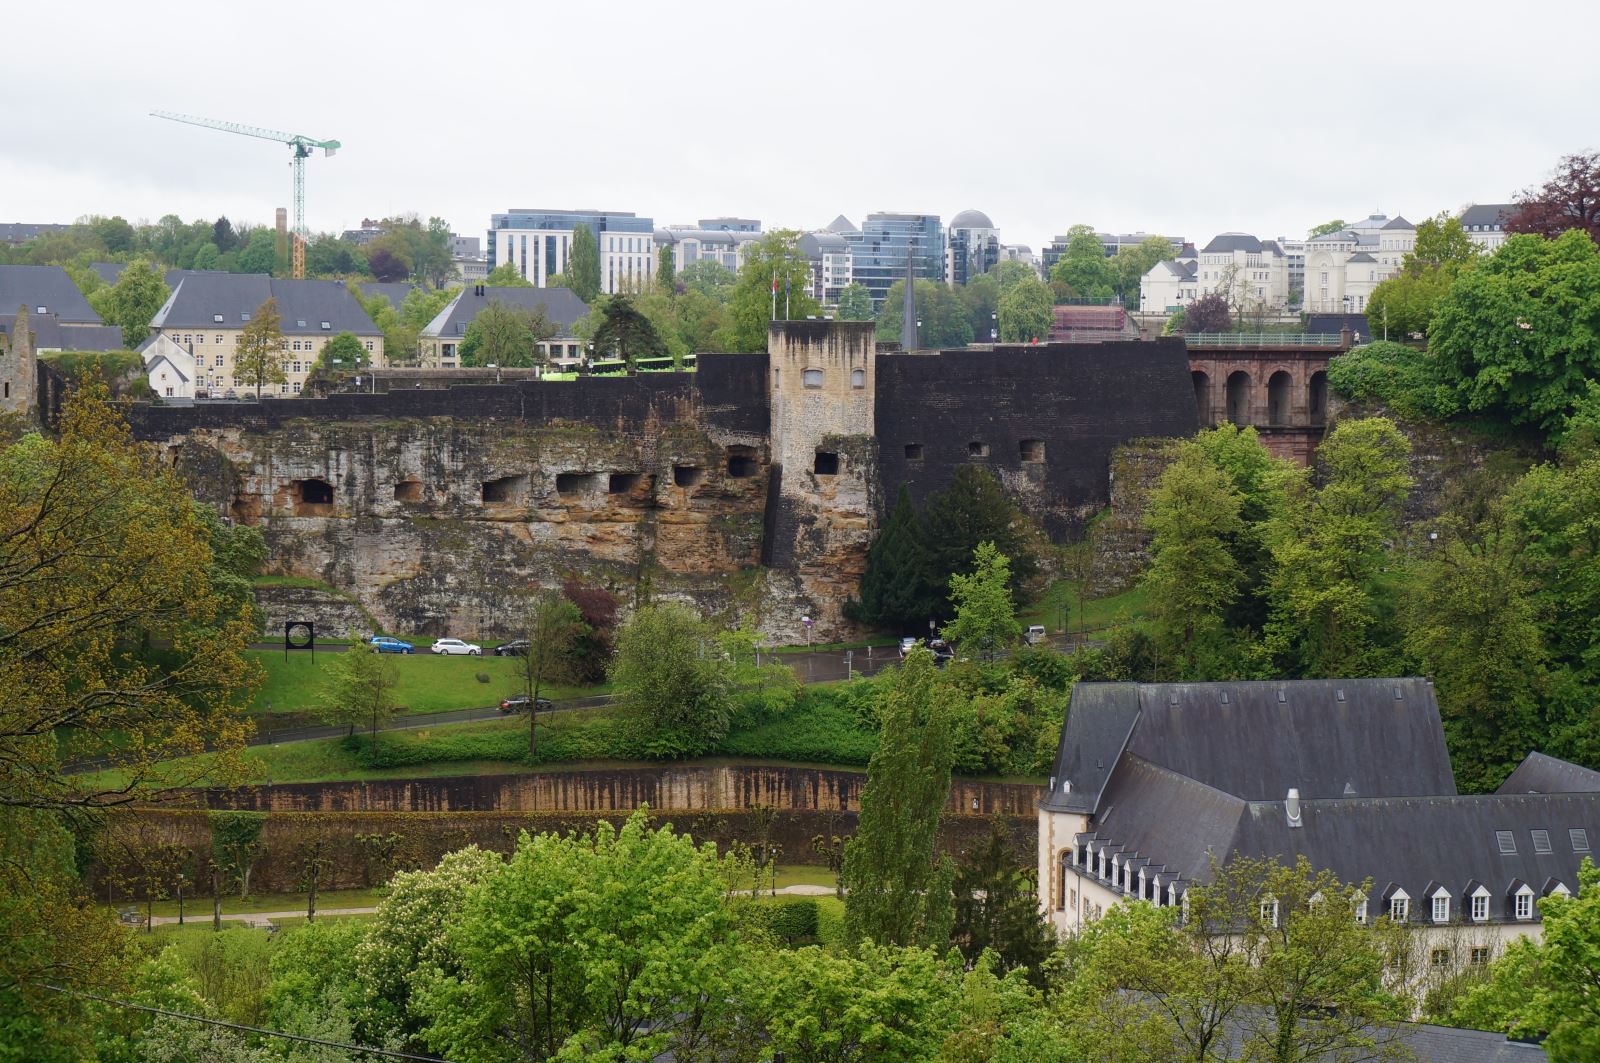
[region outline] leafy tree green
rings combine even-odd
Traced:
[[[685,267],[676,278],[687,292],[696,292],[719,305],[726,304],[736,280],[734,273],[713,259],[701,259]]]
[[[323,369],[336,368],[340,370],[364,368],[371,364],[371,354],[365,350],[363,343],[356,335],[348,331],[342,331],[331,338],[318,353],[317,366]]]
[[[578,606],[566,597],[553,591],[534,594],[525,607],[522,636],[528,643],[526,651],[517,657],[517,670],[523,681],[523,692],[528,697],[529,739],[529,758],[537,754],[537,708],[543,687],[551,683],[574,682],[579,678],[582,665],[575,654],[587,630]]]
[[[1051,292],[1043,283],[1032,277],[1024,277],[1005,289],[1000,297],[997,308],[1000,336],[1001,341],[1009,343],[1026,343],[1047,339],[1053,320]]]
[[[1022,632],[1022,625],[1018,622],[1010,588],[1011,577],[1009,560],[997,550],[994,542],[979,542],[974,552],[971,574],[955,573],[950,578],[950,597],[956,618],[941,629],[941,636],[960,649],[986,660],[1014,645]]]
[[[977,464],[959,465],[948,487],[928,498],[922,524],[931,573],[947,575],[971,573],[978,544],[988,541],[1010,561],[1011,589],[1015,596],[1037,573],[1035,534],[1024,516],[990,472]]]
[[[212,856],[214,887],[233,885],[238,887],[241,898],[248,896],[250,879],[261,850],[261,835],[268,815],[264,812],[229,810],[212,810],[207,813],[212,839]],[[220,912],[214,908],[213,927],[220,930]],[[220,896],[220,889],[214,888],[214,901]]]
[[[658,251],[658,258],[655,279],[657,286],[666,291],[670,292],[676,289],[675,266],[675,256],[671,246],[662,246]]]
[[[143,343],[149,333],[149,324],[171,293],[161,277],[148,261],[141,259],[127,264],[114,286],[99,289],[90,299],[91,304],[104,322],[122,328],[124,346],[132,349]]]
[[[921,525],[907,487],[902,484],[895,506],[868,551],[866,567],[859,588],[859,597],[846,605],[847,616],[872,626],[904,630],[919,629],[942,608],[944,593],[935,580]]]
[[[773,315],[773,284],[776,277],[777,307],[782,312],[787,291],[789,317],[800,320],[820,314],[820,306],[810,295],[811,271],[808,259],[798,248],[799,233],[792,230],[775,230],[746,246],[745,259],[727,299],[728,324],[716,334],[719,347],[726,351],[757,352],[766,350],[769,328]]]
[[[918,337],[921,344],[930,348],[963,347],[972,341],[973,332],[966,310],[955,289],[935,281],[917,280],[913,288],[918,319]],[[903,320],[905,283],[901,279],[891,286],[877,318],[876,335],[883,340],[899,340]]]
[[[953,754],[950,702],[930,652],[922,646],[912,650],[896,674],[882,704],[879,745],[869,764],[856,835],[846,843],[842,880],[846,890],[845,935],[852,944],[869,941],[882,945],[947,945],[949,937],[952,870],[948,860],[936,860],[934,843],[940,815],[948,798]]]
[[[1045,962],[1057,946],[1056,934],[1040,914],[1035,875],[1025,869],[1003,819],[992,820],[990,833],[981,845],[965,855],[956,868],[953,884],[953,919],[952,940],[969,962],[976,963],[986,950],[993,950],[1002,971],[1021,968],[1036,986],[1045,984]]]
[[[499,264],[494,269],[489,271],[482,283],[491,288],[498,287],[508,287],[529,288],[536,287],[533,283],[523,276],[514,262],[507,261]]]
[[[1315,226],[1309,230],[1307,236],[1308,240],[1338,232],[1346,228],[1345,222],[1341,219],[1334,219]]]
[[[1227,613],[1238,596],[1246,573],[1228,546],[1246,530],[1240,516],[1242,497],[1229,476],[1222,472],[1198,445],[1184,445],[1177,458],[1162,475],[1145,511],[1145,524],[1152,534],[1151,562],[1141,581],[1149,594],[1154,619],[1165,640],[1174,647],[1184,663],[1183,678],[1193,678],[1203,650],[1215,647],[1224,635]]]
[[[197,251],[193,260],[191,268],[202,271],[209,271],[221,269],[222,254],[214,244],[208,243],[201,246]]]
[[[841,290],[835,314],[839,320],[854,321],[873,320],[872,304],[869,290],[858,282],[853,282]]]
[[[467,895],[445,938],[459,965],[459,975],[420,971],[417,1007],[430,1020],[424,1036],[432,1051],[457,1059],[536,1058],[646,1060],[682,1044],[692,1049],[707,1017],[727,1007],[739,954],[734,913],[723,897],[734,872],[732,857],[718,858],[714,844],[699,845],[668,827],[652,831],[641,809],[619,831],[602,821],[591,835],[521,834],[509,863],[489,871]]]
[[[1404,418],[1446,420],[1460,411],[1461,403],[1455,388],[1446,378],[1437,354],[1401,343],[1377,341],[1353,349],[1331,360],[1328,369],[1328,383],[1341,394],[1360,401],[1380,403]]]
[[[1068,229],[1068,243],[1064,253],[1051,270],[1051,281],[1062,288],[1068,297],[1098,300],[1108,299],[1113,295],[1116,275],[1106,255],[1104,246],[1092,226],[1079,224]]]
[[[1271,567],[1271,552],[1266,536],[1270,519],[1283,508],[1286,480],[1292,477],[1290,464],[1272,456],[1260,439],[1255,428],[1225,424],[1197,433],[1192,444],[1228,477],[1240,498],[1240,529],[1225,541],[1243,577],[1239,595],[1226,617],[1231,627],[1260,631],[1267,617],[1266,587]]]
[[[968,283],[955,291],[966,315],[974,342],[986,343],[998,340],[998,313],[999,303],[1003,290],[999,279],[993,271],[969,279]]]
[[[234,271],[240,273],[273,274],[278,265],[274,234],[271,230],[264,228],[256,228],[251,234],[247,244],[238,253]]]
[[[1414,249],[1405,256],[1400,273],[1378,284],[1368,302],[1367,319],[1373,335],[1387,339],[1390,332],[1397,337],[1428,334],[1435,307],[1462,269],[1478,260],[1481,249],[1464,230],[1459,219],[1442,213],[1419,224]]]
[[[553,337],[559,329],[549,320],[543,306],[521,307],[491,297],[469,325],[458,350],[463,365],[525,368],[544,364],[546,357],[539,344]]]
[[[1513,236],[1491,256],[1460,274],[1437,305],[1429,336],[1430,349],[1438,354],[1446,380],[1455,386],[1466,410],[1489,412],[1513,424],[1531,424],[1548,433],[1559,431],[1567,415],[1586,393],[1588,380],[1600,377],[1600,252],[1587,234],[1573,229],[1552,241],[1529,235]]]
[[[254,387],[259,400],[262,387],[271,384],[281,384],[286,380],[285,369],[288,347],[281,330],[281,319],[275,298],[269,297],[257,310],[241,330],[234,357],[233,375]]]
[[[1162,236],[1150,236],[1137,246],[1121,248],[1110,260],[1116,294],[1120,297],[1125,305],[1135,307],[1139,306],[1140,288],[1143,277],[1159,262],[1175,260],[1176,252],[1170,240]]]
[[[642,605],[621,632],[611,672],[618,703],[632,716],[650,756],[679,757],[706,753],[727,733],[733,708],[731,664],[718,649],[718,630],[687,607],[676,603]]]
[[[600,300],[594,307],[593,314],[598,320],[593,329],[592,341],[596,357],[612,357],[625,361],[631,370],[640,358],[664,357],[670,354],[668,345],[651,320],[636,307],[632,298],[623,293]]]
[[[592,303],[601,293],[601,271],[598,246],[594,233],[586,223],[579,222],[574,225],[565,273],[570,288],[584,303]]]
[[[396,694],[399,681],[398,666],[369,642],[355,641],[327,665],[319,714],[324,721],[334,726],[346,725],[352,735],[356,726],[366,726],[371,747],[376,750],[378,730],[397,714],[399,707]]]

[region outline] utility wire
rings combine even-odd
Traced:
[[[345,1043],[234,1023],[135,1003],[78,990],[71,990],[42,983],[42,988],[60,993],[74,995],[119,1007],[241,1031],[322,1046],[339,1048],[374,1056],[431,1063],[449,1063],[438,1057],[417,1055],[403,1052]]]

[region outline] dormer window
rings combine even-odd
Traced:
[[[331,330],[331,323],[328,321],[320,321],[320,328],[323,330]]]
[[[1514,896],[1514,917],[1518,920],[1529,920],[1533,919],[1534,899],[1533,891],[1524,885]]]
[[[1437,893],[1432,897],[1431,913],[1432,921],[1436,924],[1448,923],[1450,918],[1450,898],[1447,894]]]
[[[214,323],[223,323],[224,319],[223,315],[219,314],[214,314],[213,319]]]
[[[1279,907],[1278,901],[1274,898],[1260,902],[1259,909],[1260,920],[1263,925],[1274,928],[1278,927]]]
[[[1481,888],[1470,897],[1471,920],[1475,922],[1486,922],[1489,917],[1489,893]]]
[[[1368,902],[1365,897],[1361,897],[1356,901],[1354,910],[1355,916],[1355,920],[1358,924],[1365,925],[1368,920]]]
[[[1402,890],[1398,890],[1389,898],[1389,918],[1396,923],[1406,923],[1409,918],[1409,896]]]

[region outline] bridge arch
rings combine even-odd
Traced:
[[[1281,369],[1271,374],[1268,383],[1268,413],[1267,424],[1274,426],[1286,426],[1292,423],[1293,391],[1292,375]]]
[[[1251,399],[1252,381],[1249,373],[1243,370],[1236,370],[1228,375],[1226,382],[1226,419],[1235,425],[1246,426],[1252,423],[1251,410]]]
[[[1307,388],[1307,406],[1310,425],[1325,425],[1327,416],[1328,394],[1327,373],[1320,370],[1311,375]]]
[[[1213,423],[1211,377],[1203,370],[1193,370],[1191,374],[1192,378],[1198,419],[1199,424],[1203,427],[1210,427]]]

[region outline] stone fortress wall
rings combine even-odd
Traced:
[[[768,638],[803,641],[805,616],[818,642],[853,633],[841,610],[858,582],[878,517],[904,482],[919,500],[945,485],[961,462],[986,463],[1055,539],[1069,535],[1108,502],[1111,452],[1129,438],[1190,435],[1198,423],[1182,342],[1037,346],[939,352],[876,352],[871,323],[806,321],[774,324],[767,355],[701,354],[697,372],[482,384],[247,403],[136,406],[130,420],[220,513],[264,529],[276,573],[318,579],[349,595],[385,628],[406,633],[510,637],[524,591],[576,578],[611,589],[626,608],[645,598],[680,600],[755,624]]]

